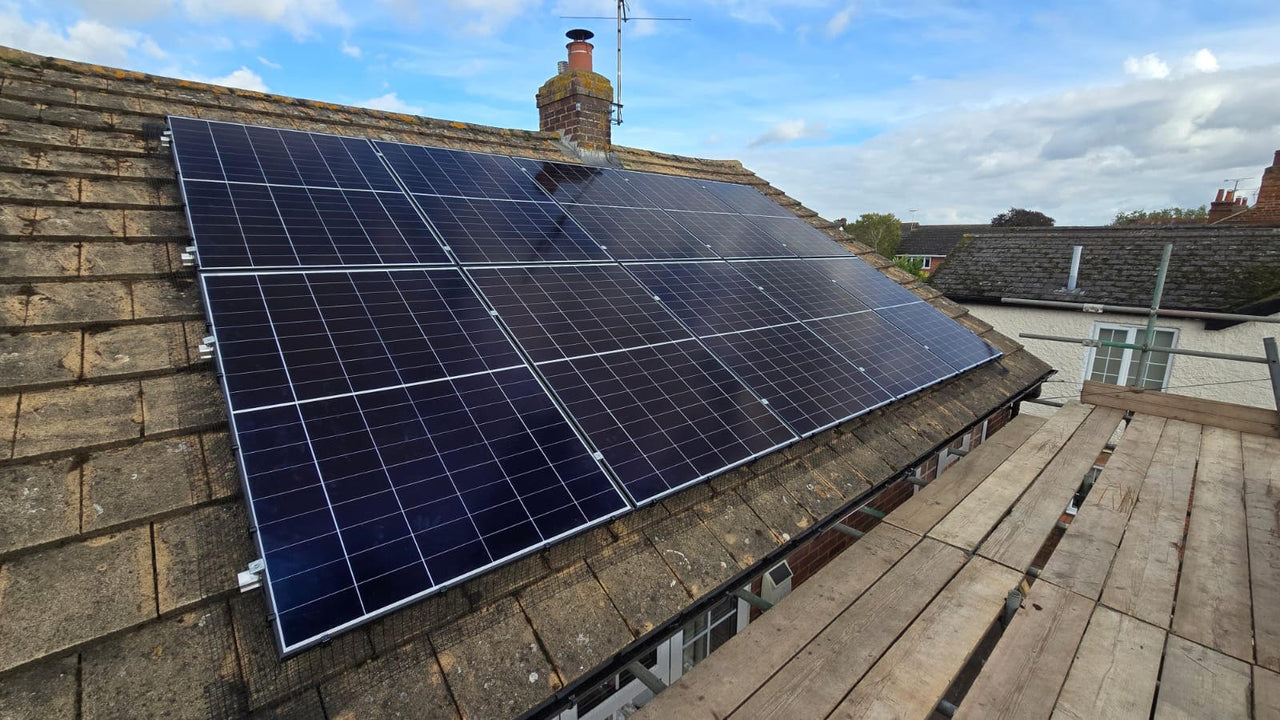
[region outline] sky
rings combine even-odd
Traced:
[[[1013,206],[1045,211],[1063,225],[1106,224],[1120,211],[1206,204],[1220,187],[1238,185],[1250,198],[1280,144],[1280,3],[1270,0],[1223,2],[1165,0],[1004,2],[917,0],[633,0],[631,16],[687,17],[688,21],[632,21],[624,28],[623,124],[614,128],[614,143],[666,152],[737,160],[829,219],[882,211],[924,223],[980,223]],[[536,129],[534,94],[565,56],[563,31],[580,25],[596,32],[596,71],[614,78],[614,20],[569,20],[566,15],[614,16],[615,0],[44,0],[31,2],[0,0],[0,44],[43,54],[293,96],[505,127]]]

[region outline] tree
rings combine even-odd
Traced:
[[[854,239],[872,248],[881,255],[890,258],[894,256],[902,238],[901,223],[892,213],[864,213],[854,223],[845,225],[845,231]]]
[[[893,264],[900,269],[911,274],[920,279],[925,279],[927,276],[923,268],[923,259],[919,257],[910,257],[903,255],[893,257]]]
[[[1055,224],[1055,220],[1041,212],[1017,208],[1011,209],[992,218],[991,225],[995,227],[1050,227]]]
[[[1197,208],[1188,208],[1170,207],[1153,211],[1137,210],[1126,212],[1118,212],[1113,221],[1112,226],[1118,226],[1140,223],[1144,221],[1153,220],[1157,221],[1164,220],[1202,220],[1208,218],[1209,211],[1207,205],[1202,205]]]

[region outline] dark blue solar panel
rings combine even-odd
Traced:
[[[838,315],[868,309],[865,305],[844,289],[827,273],[810,261],[802,260],[778,260],[771,261],[734,262],[733,267],[757,284],[763,287],[770,296],[799,318],[808,319]]]
[[[851,360],[882,387],[896,397],[904,396],[955,374],[955,369],[874,312],[865,311],[856,313],[805,322],[816,334]]]
[[[204,284],[233,410],[317,398],[521,365],[522,360],[456,268],[433,270],[261,274],[257,275],[205,275]]]
[[[610,257],[555,203],[503,201],[416,195],[415,199],[461,263],[507,263],[606,260]]]
[[[796,436],[695,340],[547,363],[538,368],[634,499],[643,503],[728,469],[794,440]]]
[[[714,195],[730,209],[743,214],[789,218],[794,218],[795,214],[784,208],[764,195],[756,188],[745,185],[710,181],[702,181],[701,185]]]
[[[937,355],[958,371],[962,371],[1001,356],[1001,352],[926,302],[919,301],[910,304],[880,309],[875,311],[899,329]]]
[[[614,258],[622,261],[642,260],[716,258],[717,254],[705,243],[682,226],[666,211],[648,208],[626,208],[565,204],[564,209]]]
[[[891,401],[894,397],[799,322],[794,324],[707,337],[704,341],[714,354],[760,396],[802,436],[817,432]]]
[[[752,329],[792,322],[796,319],[754,283],[746,278],[726,261],[688,263],[650,263],[629,265],[628,269],[641,283],[699,336]]]
[[[710,246],[716,253],[724,258],[753,258],[796,257],[779,239],[752,221],[755,219],[739,215],[696,212],[672,212],[672,216],[678,223]]]
[[[917,302],[920,298],[896,282],[857,257],[845,259],[812,260],[813,265],[823,271],[833,280],[868,306],[876,309],[901,304]]]
[[[558,359],[686,339],[692,337],[651,294],[619,266],[601,265],[493,268],[471,268],[468,273],[535,363]]]
[[[712,212],[729,212],[729,208],[701,185],[698,181],[683,177],[626,171],[553,162],[518,159],[519,163],[542,189],[561,202],[600,206],[667,209]]]
[[[549,198],[530,177],[510,157],[378,141],[374,141],[374,145],[384,156],[410,193],[493,199],[545,201]]]
[[[184,118],[170,117],[170,126],[180,174],[185,179],[278,184],[362,190],[401,191],[367,140],[329,135]]]
[[[825,234],[797,217],[793,216],[789,218],[753,217],[748,220],[796,256],[805,257],[830,257],[848,256],[852,254]]]
[[[626,509],[624,501],[526,367],[330,399],[238,413],[235,419],[252,510],[257,524],[282,647],[288,652],[321,639],[345,624],[359,621],[538,547]]]
[[[295,187],[192,181],[183,183],[193,235],[202,269],[300,267],[444,263],[450,260],[414,208],[402,194]]]

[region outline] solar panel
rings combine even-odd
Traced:
[[[714,212],[729,212],[729,208],[697,181],[683,177],[626,171],[553,162],[517,159],[519,163],[543,190],[560,202],[586,205]]]
[[[445,243],[462,263],[493,263],[605,260],[610,258],[557,204],[528,202],[414,195],[415,199],[443,238]]]
[[[856,313],[808,321],[804,323],[821,338],[854,363],[880,386],[895,397],[901,397],[933,384],[956,373],[955,369],[874,312],[862,311]]]
[[[799,319],[810,319],[845,314],[867,309],[865,305],[837,283],[819,267],[807,260],[775,260],[767,261],[733,262],[733,267],[764,289],[773,298]]]
[[[748,220],[786,248],[789,253],[802,257],[847,257],[852,254],[825,234],[797,217],[793,216],[789,218],[753,217]]]
[[[548,199],[537,183],[520,168],[512,158],[494,155],[380,141],[373,141],[373,146],[383,155],[410,193],[490,199],[544,201]]]
[[[789,218],[795,218],[794,214],[767,197],[755,188],[739,184],[710,181],[702,181],[702,186],[714,195],[733,211],[745,214]]]
[[[714,258],[718,255],[705,243],[682,226],[667,211],[647,208],[626,208],[565,204],[564,210],[614,258],[622,261],[643,260]]]
[[[471,268],[468,273],[535,363],[687,339],[690,335],[673,316],[620,266],[599,265],[487,268]]]
[[[891,401],[894,397],[801,323],[706,337],[704,341],[714,354],[732,370],[802,436],[810,435]]]
[[[709,245],[722,258],[752,258],[795,257],[793,253],[778,239],[745,216],[702,212],[672,212],[672,217],[682,226]]]
[[[635,501],[648,502],[774,450],[797,438],[736,378],[694,339],[542,364],[538,368]]]
[[[845,259],[812,260],[813,265],[823,271],[833,280],[868,306],[875,309],[920,301],[919,297],[858,258],[853,257]]]
[[[287,654],[351,626],[625,510],[627,506],[526,367],[236,413],[235,424],[250,505],[257,526],[280,644]]]
[[[795,318],[756,285],[736,270],[734,266],[722,261],[687,263],[650,263],[629,265],[628,269],[651,293],[655,295],[698,336],[746,330],[793,322]]]
[[[523,365],[524,363],[456,268],[429,270],[256,274],[203,276],[207,302],[217,330],[218,346],[233,408],[312,399]]]
[[[946,361],[952,367],[961,372],[1000,356],[1001,352],[923,300],[910,304],[880,309],[875,311],[905,333]]]

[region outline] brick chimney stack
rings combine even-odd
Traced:
[[[611,118],[614,89],[608,79],[592,71],[592,44],[587,41],[594,36],[589,30],[575,29],[565,34],[569,39],[567,64],[539,89],[536,97],[540,129],[545,132],[561,132],[564,138],[582,150],[606,152],[611,143]]]
[[[1265,168],[1254,207],[1250,212],[1249,219],[1250,224],[1257,224],[1280,225],[1280,149],[1275,154],[1272,166]]]
[[[1247,209],[1247,197],[1236,198],[1234,190],[1219,189],[1215,199],[1210,205],[1207,222],[1211,224],[1232,216]]]

